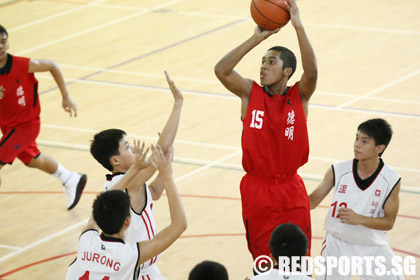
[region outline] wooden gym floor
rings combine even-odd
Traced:
[[[58,179],[28,168],[18,161],[2,170],[2,185],[0,192],[0,279],[64,279],[68,264],[74,259],[79,235],[90,214],[93,198],[101,191],[106,171],[90,155],[88,148],[94,133],[112,127],[124,129],[131,139],[138,138],[154,144],[159,129],[164,125],[172,105],[172,99],[162,72],[166,69],[184,94],[185,100],[181,122],[175,146],[174,174],[187,212],[189,228],[181,238],[163,254],[158,266],[168,280],[186,279],[191,267],[205,259],[219,261],[226,266],[232,280],[251,276],[252,260],[247,250],[241,218],[239,182],[242,177],[240,139],[241,132],[240,101],[224,89],[214,76],[213,67],[222,56],[250,36],[255,26],[249,15],[249,1],[223,0],[117,0],[37,0],[33,1],[0,1],[0,23],[9,30],[10,54],[55,60],[60,64],[71,94],[79,108],[78,118],[70,118],[61,108],[60,94],[49,74],[38,74],[42,112],[42,127],[38,142],[41,152],[51,155],[69,169],[88,173],[88,183],[79,205],[68,213]],[[393,125],[394,136],[384,156],[385,162],[394,167],[402,177],[399,214],[395,226],[388,234],[392,246],[398,256],[415,256],[417,275],[405,279],[420,279],[420,216],[419,212],[420,182],[420,50],[420,3],[416,0],[398,1],[394,0],[314,1],[302,0],[298,2],[305,26],[317,55],[319,67],[319,83],[311,102],[308,122],[311,148],[310,161],[299,170],[310,192],[316,187],[328,167],[334,162],[352,157],[352,147],[357,124],[372,117],[384,117]],[[243,75],[257,80],[261,56],[273,45],[285,45],[299,54],[294,28],[289,24],[283,30],[262,43],[245,57],[237,68]],[[330,200],[329,196],[318,209],[312,211],[313,239],[312,256],[318,256],[324,232],[323,224]],[[166,198],[162,197],[155,206],[158,227],[163,228],[169,220]],[[300,64],[291,84],[301,76]]]

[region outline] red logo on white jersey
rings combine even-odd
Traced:
[[[342,194],[346,193],[347,187],[349,186],[345,185],[340,185],[338,192],[339,193],[344,193]]]
[[[378,188],[375,192],[375,196],[378,196],[378,198],[381,194],[381,190],[378,190]]]

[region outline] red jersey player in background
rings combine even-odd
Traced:
[[[288,88],[287,83],[296,68],[296,58],[291,51],[283,47],[274,47],[268,50],[262,59],[262,64],[260,70],[260,80],[261,86],[252,80],[244,78],[233,69],[248,52],[268,37],[280,30],[268,31],[256,27],[253,35],[243,43],[231,51],[220,60],[215,67],[216,76],[228,90],[241,98],[241,118],[243,123],[242,144],[243,156],[242,163],[246,174],[243,178],[240,185],[243,218],[248,244],[248,248],[254,259],[261,255],[270,255],[269,244],[270,234],[278,224],[293,223],[298,225],[306,235],[310,243],[311,238],[310,207],[307,193],[302,179],[297,173],[297,169],[308,161],[309,149],[308,135],[306,123],[309,99],[315,90],[318,72],[315,54],[303,26],[295,0],[288,0],[286,3],[291,16],[291,22],[296,32],[302,58],[303,72],[300,81]]]
[[[68,196],[67,207],[69,210],[76,206],[79,200],[87,179],[86,175],[68,171],[53,158],[47,155],[41,154],[37,147],[36,140],[40,130],[40,106],[38,94],[38,82],[33,74],[36,72],[44,72],[49,71],[53,77],[59,88],[63,98],[62,105],[65,111],[76,117],[77,113],[76,105],[70,97],[64,82],[64,79],[58,66],[55,62],[48,60],[38,60],[22,57],[14,56],[7,53],[9,47],[7,30],[0,24],[0,126],[2,134],[0,141],[0,170],[6,164],[12,164],[16,157],[29,167],[36,168],[46,172],[55,176],[63,183],[64,189]]]

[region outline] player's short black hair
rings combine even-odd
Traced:
[[[123,130],[117,129],[109,129],[100,132],[95,135],[93,140],[91,144],[90,151],[93,157],[103,166],[110,171],[112,171],[113,167],[110,162],[110,158],[115,155],[119,155],[119,143],[123,138],[127,134]]]
[[[370,119],[362,123],[358,126],[358,131],[362,132],[369,136],[369,137],[374,139],[375,143],[376,146],[381,145],[385,145],[385,149],[378,155],[381,156],[390,142],[392,137],[393,132],[390,124],[385,120],[381,118],[373,118],[375,119]]]
[[[221,264],[217,262],[211,261],[206,260],[196,265],[191,271],[189,275],[188,280],[228,280],[228,273],[225,267]]]
[[[103,232],[107,234],[115,234],[119,232],[122,228],[125,220],[130,214],[130,200],[128,194],[123,191],[119,190],[111,190],[102,193],[98,195],[93,204],[93,215],[94,219]]]
[[[0,34],[3,33],[7,35],[8,37],[8,33],[6,29],[7,28],[4,28],[1,24],[0,26]]]
[[[308,244],[307,236],[304,233],[297,225],[289,223],[285,223],[278,226],[273,230],[269,243],[270,250],[274,258],[278,260],[280,256],[288,257],[290,258],[294,256],[299,257],[306,256]]]
[[[279,56],[282,61],[283,61],[283,69],[288,68],[292,68],[292,72],[288,78],[289,79],[291,78],[295,71],[297,66],[297,62],[296,57],[292,51],[285,47],[279,46],[275,46],[271,48],[268,51],[272,50],[280,52]]]

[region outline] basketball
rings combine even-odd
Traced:
[[[256,24],[261,28],[267,30],[274,30],[282,27],[286,25],[290,19],[290,15],[286,6],[284,3],[285,0],[252,0],[251,5],[251,15]]]

